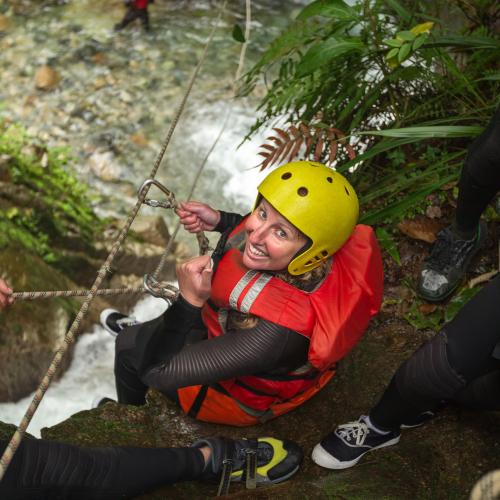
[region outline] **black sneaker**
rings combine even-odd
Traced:
[[[254,488],[260,485],[267,485],[280,483],[288,479],[298,471],[303,456],[302,451],[296,443],[286,440],[280,440],[270,437],[236,440],[224,438],[207,438],[196,441],[192,446],[200,448],[206,446],[210,447],[212,453],[202,478],[210,480],[220,480],[218,495],[223,495],[227,494],[230,482],[236,482],[245,481],[247,488]]]
[[[98,396],[92,401],[91,408],[93,409],[101,407],[107,403],[111,402],[116,403],[116,400],[106,397]]]
[[[326,436],[313,450],[312,457],[314,462],[323,467],[331,469],[344,469],[356,465],[363,455],[371,451],[381,448],[393,445],[398,443],[400,439],[400,432],[389,432],[385,434],[379,433],[368,427],[366,423],[366,416],[361,416],[358,421],[338,426],[335,431]]]
[[[419,427],[423,425],[428,421],[435,417],[435,412],[428,410],[430,411],[425,411],[421,413],[412,419],[407,420],[402,424],[400,426],[401,429],[409,429]]]
[[[479,225],[477,235],[469,240],[459,240],[450,227],[440,231],[429,256],[426,260],[420,274],[417,288],[417,292],[420,297],[430,302],[439,302],[450,296],[460,284],[472,259],[482,245],[487,235],[487,226],[482,220]]]
[[[130,317],[117,311],[113,309],[104,309],[100,315],[100,322],[103,327],[112,335],[116,337],[121,331],[127,327],[135,325],[140,323],[133,317]]]

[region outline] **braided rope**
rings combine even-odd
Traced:
[[[80,297],[87,296],[90,290],[67,290],[65,291],[42,291],[20,292],[15,292],[9,295],[17,300],[32,300],[49,298],[60,297],[64,298],[73,297]],[[95,296],[109,296],[123,294],[127,294],[142,293],[146,292],[144,287],[135,288],[131,287],[122,287],[124,288],[110,289],[100,289],[96,291]]]
[[[17,449],[23,438],[27,428],[54,376],[64,355],[69,347],[73,343],[81,322],[88,310],[91,302],[97,293],[99,287],[111,265],[144,201],[151,186],[147,186],[140,194],[136,203],[129,215],[105,262],[98,271],[96,279],[70,328],[66,334],[60,347],[55,354],[47,371],[39,385],[27,410],[14,434],[6,448],[0,460],[0,482],[3,477]],[[149,178],[153,179],[155,177],[175,128],[182,113],[196,78],[203,63],[226,3],[226,0],[221,8],[216,22],[205,45],[202,55],[192,75],[185,93],[172,122],[160,152],[157,157]]]

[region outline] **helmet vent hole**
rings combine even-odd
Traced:
[[[284,180],[290,179],[292,175],[290,172],[285,172],[287,173],[283,173],[281,177]]]
[[[329,183],[332,183],[333,181],[332,177],[328,177],[326,178]]]
[[[327,257],[328,255],[328,251],[325,250],[324,249],[321,253],[323,257]]]
[[[302,197],[304,197],[308,195],[308,189],[304,187],[300,187],[297,191],[298,195]]]
[[[350,194],[347,188],[344,186],[344,187],[346,194],[350,196]]]

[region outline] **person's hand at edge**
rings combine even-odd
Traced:
[[[221,217],[220,212],[214,209],[207,204],[195,201],[181,202],[176,210],[176,211],[181,223],[188,232],[195,233],[203,231],[213,231],[219,222]]]
[[[14,298],[10,296],[12,293],[12,289],[6,284],[4,280],[0,279],[0,310],[1,310],[10,305],[14,302]]]

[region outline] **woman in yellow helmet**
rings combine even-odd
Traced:
[[[348,353],[363,333],[371,316],[377,312],[381,304],[383,276],[381,256],[371,228],[357,224],[358,202],[354,189],[342,175],[319,163],[302,161],[284,165],[271,172],[259,186],[254,210],[245,217],[215,210],[205,204],[193,201],[181,204],[178,213],[181,222],[189,232],[213,230],[223,233],[213,256],[197,257],[177,266],[180,296],[163,316],[147,323],[122,328],[130,323],[130,318],[108,309],[102,316],[103,326],[118,334],[115,369],[118,398],[121,403],[144,405],[147,388],[152,387],[177,401],[186,413],[201,420],[236,425],[250,425],[275,417],[300,405],[322,388],[333,376],[336,362]]]

